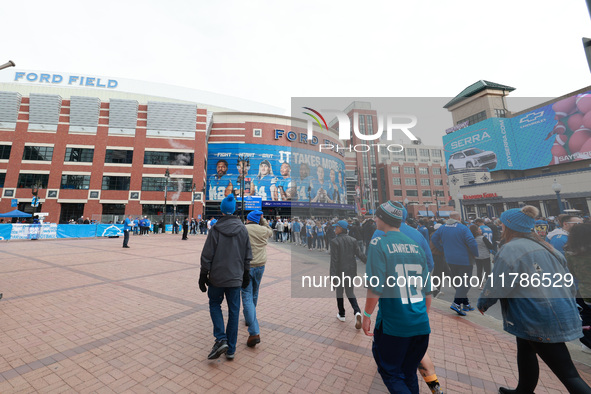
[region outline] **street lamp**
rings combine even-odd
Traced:
[[[206,191],[205,180],[202,189],[202,219],[205,219],[205,212],[206,198],[205,193]]]
[[[33,186],[31,186],[32,195],[33,195],[32,204],[34,208],[33,213],[36,213],[38,205],[39,205],[39,198],[38,196],[39,190],[42,186],[38,180]]]
[[[308,186],[307,190],[309,202],[309,218],[312,218],[311,201],[311,190],[312,190],[311,186]]]
[[[194,182],[192,185],[192,210],[191,219],[195,218],[194,217],[194,208],[195,196],[196,186]]]
[[[464,221],[464,216],[462,200],[463,195],[460,193],[458,193],[456,197],[457,197],[459,204],[460,212],[462,221]]]
[[[177,225],[176,218],[177,206],[175,203],[173,206],[173,229],[176,229],[176,231],[174,231],[174,234],[178,234],[179,226]]]
[[[554,181],[552,185],[552,188],[556,194],[557,198],[559,213],[560,214],[564,213],[563,212],[563,206],[561,200],[560,194],[561,190],[561,184],[559,184],[554,178]]]
[[[245,172],[250,166],[249,157],[246,155],[238,155],[238,162],[240,163],[240,167],[241,173],[238,178],[240,185],[241,209],[241,218],[243,222],[245,222],[244,203],[245,181]]]
[[[166,224],[167,204],[167,198],[168,184],[170,177],[170,173],[168,167],[165,172],[165,187],[164,206],[164,210],[163,229],[163,233],[167,232],[166,231]]]
[[[436,208],[436,217],[439,218],[439,208],[438,210],[439,206],[437,196],[437,194],[435,194]]]
[[[0,65],[0,70],[10,67],[14,67],[15,65],[16,64],[12,61],[10,59],[7,63]]]

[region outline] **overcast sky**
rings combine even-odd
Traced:
[[[23,69],[100,75],[165,83],[240,97],[284,108],[289,114],[291,97],[311,96],[388,97],[453,97],[470,84],[483,79],[516,87],[513,97],[555,97],[591,85],[591,77],[581,42],[583,36],[591,37],[591,20],[584,0],[554,1],[539,0],[457,1],[183,1],[142,1],[104,0],[97,3],[58,1],[33,1],[2,1],[3,33],[0,48],[0,63],[10,59]]]

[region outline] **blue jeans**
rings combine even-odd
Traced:
[[[228,354],[235,354],[236,348],[238,330],[240,303],[240,287],[229,287],[221,288],[210,285],[208,291],[210,316],[213,324],[213,333],[216,341],[227,340],[228,344]],[[224,329],[224,321],[221,306],[224,296],[225,295],[228,308],[228,323]]]
[[[468,280],[466,283],[463,279],[460,287],[455,288],[455,292],[454,303],[457,303],[458,305],[465,304],[469,304],[468,293],[471,287],[469,282],[469,278],[470,278],[473,272],[473,265],[466,265],[448,264],[450,268],[452,278],[456,276],[463,277],[467,274]]]
[[[409,337],[399,337],[388,335],[383,333],[381,328],[374,328],[374,340],[372,346],[372,352],[375,360],[378,367],[378,371],[390,393],[419,393],[418,381],[416,372],[419,364],[428,349],[429,335],[421,335]]]
[[[250,283],[246,289],[241,289],[243,308],[243,312],[246,323],[248,326],[249,335],[259,335],[260,331],[258,321],[256,315],[256,307],[258,299],[258,294],[265,267],[265,265],[250,268]]]
[[[317,243],[316,247],[319,249],[323,249],[324,247],[324,235],[319,235],[321,234],[317,235],[316,242]]]

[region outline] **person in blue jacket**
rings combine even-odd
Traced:
[[[134,235],[138,235],[139,233],[139,221],[137,217],[133,220],[134,228],[133,226],[133,231]]]
[[[472,275],[473,269],[470,259],[470,253],[473,256],[478,256],[478,247],[475,239],[468,227],[461,223],[460,212],[452,211],[445,225],[440,227],[433,235],[431,239],[434,246],[439,250],[444,252],[445,259],[449,266],[452,274],[452,278],[457,277],[467,278],[467,280],[462,279],[462,285],[456,288],[455,298],[450,308],[458,314],[462,316],[466,316],[466,311],[473,311],[474,309],[470,304],[467,296],[470,288],[470,283],[469,279]]]
[[[123,224],[124,237],[123,244],[122,248],[129,248],[128,244],[129,238],[129,232],[133,229],[134,225],[134,223],[131,218],[133,216],[129,215],[128,215]]]
[[[425,238],[428,243],[430,240],[429,236],[429,232],[426,226],[427,221],[425,219],[421,219],[419,222],[419,225],[417,229]]]
[[[504,211],[500,219],[503,225],[503,245],[495,257],[495,262],[491,278],[486,284],[478,300],[477,307],[483,314],[500,299],[501,303],[504,330],[516,337],[517,351],[518,384],[516,389],[499,387],[500,394],[533,393],[537,385],[540,373],[537,355],[543,360],[564,385],[569,393],[591,393],[591,389],[580,376],[575,367],[565,343],[583,336],[581,329],[582,325],[574,298],[576,290],[573,282],[566,279],[569,273],[566,258],[545,242],[533,231],[538,209],[532,206],[525,206]],[[505,279],[515,275],[521,279],[514,283]],[[540,277],[545,285],[541,285],[533,280]]]
[[[568,215],[560,215],[559,220],[561,227],[554,230],[547,235],[545,241],[549,243],[558,251],[564,255],[564,246],[568,240],[568,235],[570,230],[574,225],[579,224],[584,222],[580,217]]]

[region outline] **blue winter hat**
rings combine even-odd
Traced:
[[[235,212],[236,208],[236,201],[235,197],[233,193],[230,193],[228,196],[223,199],[220,205],[220,208],[222,213],[227,215],[231,215]]]
[[[248,220],[255,223],[260,223],[260,220],[263,214],[263,212],[261,211],[251,211],[247,216],[247,220]]]
[[[500,219],[503,224],[510,229],[518,232],[527,233],[531,232],[535,225],[535,218],[539,212],[538,209],[532,206],[526,206],[522,208],[516,208],[510,209],[502,213]]]
[[[348,229],[348,222],[345,220],[341,220],[337,222],[338,223],[332,225],[333,227],[337,227],[337,226],[342,228],[346,230]]]
[[[404,212],[404,206],[398,202],[388,201],[377,208],[376,212],[376,216],[387,224],[392,226],[399,222],[403,220]]]

